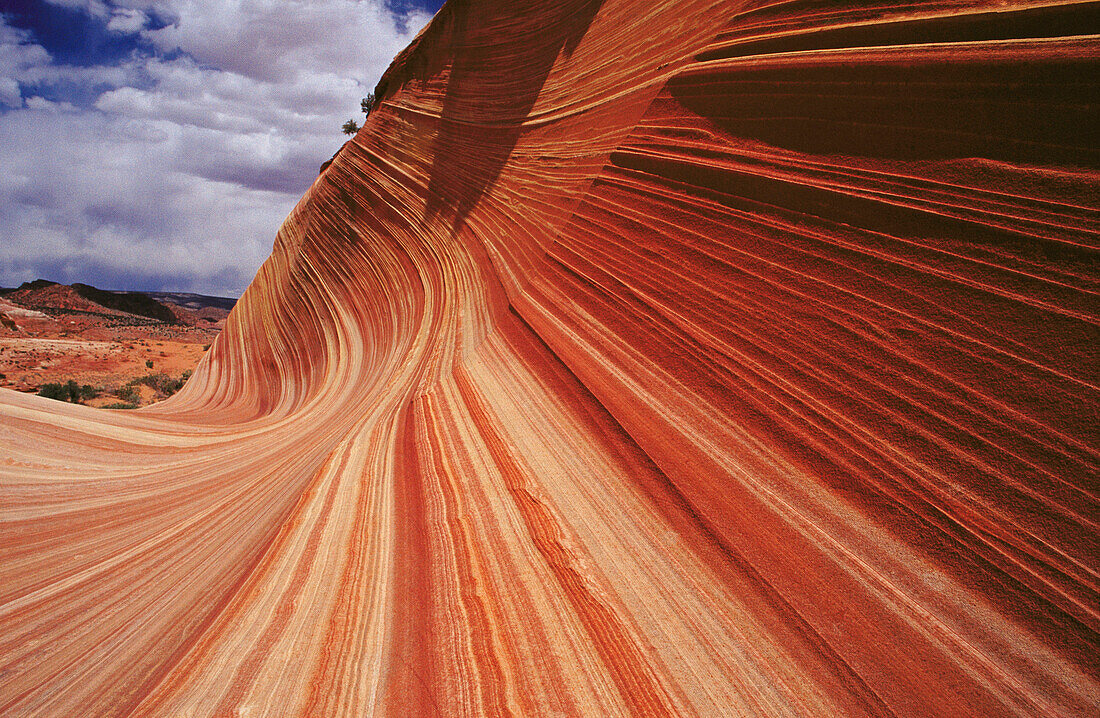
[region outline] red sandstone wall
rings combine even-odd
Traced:
[[[140,413],[107,413],[0,392],[0,715],[618,715],[1088,715],[1100,702],[1097,293],[1098,144],[1095,4],[739,2],[451,2],[381,80],[380,106],[288,217],[265,264],[195,377],[175,399]]]

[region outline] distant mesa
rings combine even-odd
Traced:
[[[183,307],[195,311],[210,308],[222,309],[228,311],[232,309],[238,300],[233,298],[213,296],[191,293],[154,291],[144,293],[160,302]]]
[[[81,296],[104,307],[140,316],[145,316],[169,324],[179,323],[177,316],[165,305],[146,294],[131,291],[119,292],[104,291],[83,283],[76,283],[71,286],[75,292]]]
[[[15,289],[6,288],[0,290],[0,294],[18,291],[36,291],[59,285],[60,283],[40,278],[32,281],[25,282]]]
[[[236,303],[235,299],[190,293],[168,292],[148,292],[121,290],[105,290],[84,283],[62,284],[44,278],[22,283],[18,288],[0,288],[0,296],[7,308],[3,310],[9,319],[28,318],[46,318],[63,313],[70,314],[98,315],[116,322],[130,320],[137,323],[157,323],[165,325],[206,325],[223,320]]]

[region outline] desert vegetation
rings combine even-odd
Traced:
[[[361,99],[360,107],[365,116],[368,117],[376,105],[376,98],[374,93],[369,93]],[[354,135],[361,127],[355,119],[350,119],[342,125],[343,134]]]
[[[38,392],[39,396],[72,403],[82,403],[99,395],[101,391],[90,385],[86,384],[81,385],[71,379],[64,383],[48,383],[43,385]]]
[[[71,378],[65,382],[44,384],[37,393],[43,397],[71,403],[81,404],[104,395],[112,395],[120,401],[102,405],[98,408],[119,409],[134,409],[146,403],[150,403],[168,398],[180,390],[192,374],[192,370],[186,370],[178,377],[171,377],[163,372],[144,375],[128,382],[112,390],[98,388],[88,384],[80,384]],[[140,389],[144,386],[152,391],[152,396],[146,397]]]

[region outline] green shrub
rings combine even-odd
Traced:
[[[354,119],[350,119],[342,125],[342,129],[343,133],[349,135],[353,135],[359,130],[359,126]]]
[[[130,384],[127,384],[114,392],[117,397],[127,404],[137,405],[140,401],[140,394],[134,385]]]
[[[47,398],[64,401],[68,401],[68,391],[65,385],[57,383],[47,383],[40,387],[38,395]]]
[[[151,360],[146,360],[145,364],[147,368],[153,368],[153,361]]]
[[[64,383],[47,383],[41,387],[37,395],[47,398],[74,403],[81,403],[85,400],[93,398],[99,395],[99,391],[87,384],[80,385],[71,379]]]
[[[160,394],[169,396],[177,392],[185,382],[184,378],[174,379],[163,373],[145,375],[130,382],[130,385],[142,384],[148,386]]]
[[[116,402],[102,407],[100,408],[109,409],[122,409],[126,410],[139,408],[137,403],[130,403]]]

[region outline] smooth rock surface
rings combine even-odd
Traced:
[[[312,186],[280,229],[274,249],[186,388],[170,400],[140,412],[105,412],[0,390],[0,715],[13,716],[709,715],[1095,715],[1100,698],[1100,336],[1098,76],[1097,3],[933,2],[451,1],[381,80],[378,108]]]

